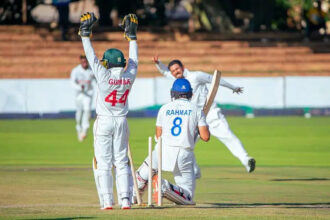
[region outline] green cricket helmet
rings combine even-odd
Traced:
[[[124,57],[123,53],[119,50],[115,48],[113,48],[106,50],[104,53],[101,61],[104,67],[108,69],[114,67],[125,67],[126,63],[126,59]]]

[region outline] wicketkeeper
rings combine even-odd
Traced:
[[[204,141],[209,141],[210,135],[204,113],[200,108],[190,101],[193,91],[188,80],[184,79],[177,79],[173,84],[171,92],[172,101],[169,103],[162,106],[159,111],[156,124],[156,138],[162,137],[162,170],[172,172],[173,174],[176,185],[171,184],[166,180],[162,180],[162,193],[164,197],[177,204],[184,205],[190,205],[195,204],[193,200],[195,188],[195,183],[194,164],[195,158],[194,154],[195,140],[196,135],[199,134],[201,139]],[[148,178],[148,167],[144,164],[139,170],[139,187],[142,191],[145,186],[141,182],[147,183]],[[158,142],[153,153],[153,158],[155,158],[158,150]]]
[[[85,55],[80,55],[80,64],[78,65],[72,70],[70,78],[71,83],[76,93],[75,103],[76,105],[76,111],[75,115],[77,136],[79,141],[83,141],[86,138],[88,130],[90,126],[89,122],[91,114],[91,106],[93,97],[95,78],[91,68],[89,66],[87,59]]]
[[[129,57],[126,68],[126,60],[123,54],[120,50],[113,48],[106,50],[101,61],[96,56],[90,40],[93,25],[97,20],[94,13],[88,13],[81,16],[79,34],[82,38],[82,41],[86,56],[96,79],[97,85],[97,95],[96,108],[97,118],[94,124],[94,152],[95,156],[94,165],[94,173],[96,185],[102,209],[112,209],[113,203],[113,187],[112,166],[116,165],[116,178],[119,188],[118,188],[122,209],[130,209],[131,206],[129,198],[130,194],[129,185],[129,171],[127,151],[129,131],[126,116],[128,112],[128,105],[127,101],[129,93],[136,77],[138,64],[138,53],[137,38],[136,34],[137,30],[138,22],[136,15],[132,14],[127,15],[123,20],[122,24],[125,30],[124,35],[129,42]]]

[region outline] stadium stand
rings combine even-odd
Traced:
[[[280,76],[284,75],[297,76],[330,76],[330,44],[325,42],[304,42],[293,34],[265,34],[257,40],[256,34],[246,34],[239,39],[235,36],[230,37],[226,35],[198,33],[190,36],[177,33],[161,33],[155,34],[142,31],[139,35],[139,49],[140,63],[138,77],[150,77],[159,76],[151,60],[152,55],[158,54],[164,63],[179,57],[190,70],[200,70],[211,73],[215,68],[222,69],[224,76]],[[78,55],[83,52],[81,43],[77,36],[72,41],[57,41],[57,35],[44,29],[36,28],[32,26],[9,26],[1,25],[0,30],[0,78],[68,78],[72,68],[78,61]],[[111,46],[123,49],[124,53],[128,55],[127,42],[123,40],[121,32],[100,32],[94,34],[94,44],[98,57],[101,57],[103,51]]]

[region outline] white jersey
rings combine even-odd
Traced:
[[[130,90],[136,77],[138,64],[138,50],[136,41],[129,41],[129,58],[126,70],[122,67],[118,67],[107,69],[103,66],[97,58],[93,49],[89,38],[84,37],[82,40],[86,56],[94,74],[97,82],[97,90],[98,92],[96,102],[96,111],[97,115],[104,116],[123,116],[127,115],[128,111],[128,105],[127,101]]]
[[[94,75],[91,68],[89,67],[86,69],[83,68],[81,64],[79,64],[72,70],[70,78],[71,83],[76,92],[76,95],[78,95],[82,93],[86,95],[91,96],[93,95],[93,85],[95,80]]]
[[[156,126],[162,127],[162,139],[164,144],[168,146],[181,147],[186,149],[193,150],[195,146],[195,138],[197,131],[197,127],[202,126],[206,126],[206,121],[205,116],[202,110],[188,100],[184,99],[178,99],[164,105],[160,109],[157,118]]]
[[[199,71],[189,71],[188,69],[184,69],[184,73],[183,74],[184,78],[188,80],[190,82],[193,92],[193,96],[191,100],[192,103],[196,104],[199,108],[203,108],[207,98],[208,90],[207,84],[211,83],[212,82],[212,78],[213,76],[207,73]],[[169,69],[164,64],[159,61],[159,64],[156,64],[157,69],[165,76],[168,78],[174,79],[175,81],[175,78],[171,73]],[[222,79],[221,78],[220,85],[229,88],[233,90],[238,87],[234,86]]]

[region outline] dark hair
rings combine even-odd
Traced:
[[[176,59],[174,60],[173,60],[168,64],[168,68],[169,70],[171,66],[175,64],[178,64],[182,69],[183,67],[183,65],[181,61]]]
[[[80,59],[87,59],[85,55],[80,55]]]
[[[181,92],[171,91],[171,98],[177,99],[182,98],[189,99],[187,100],[191,99],[192,95],[192,92],[189,92],[185,93]]]

